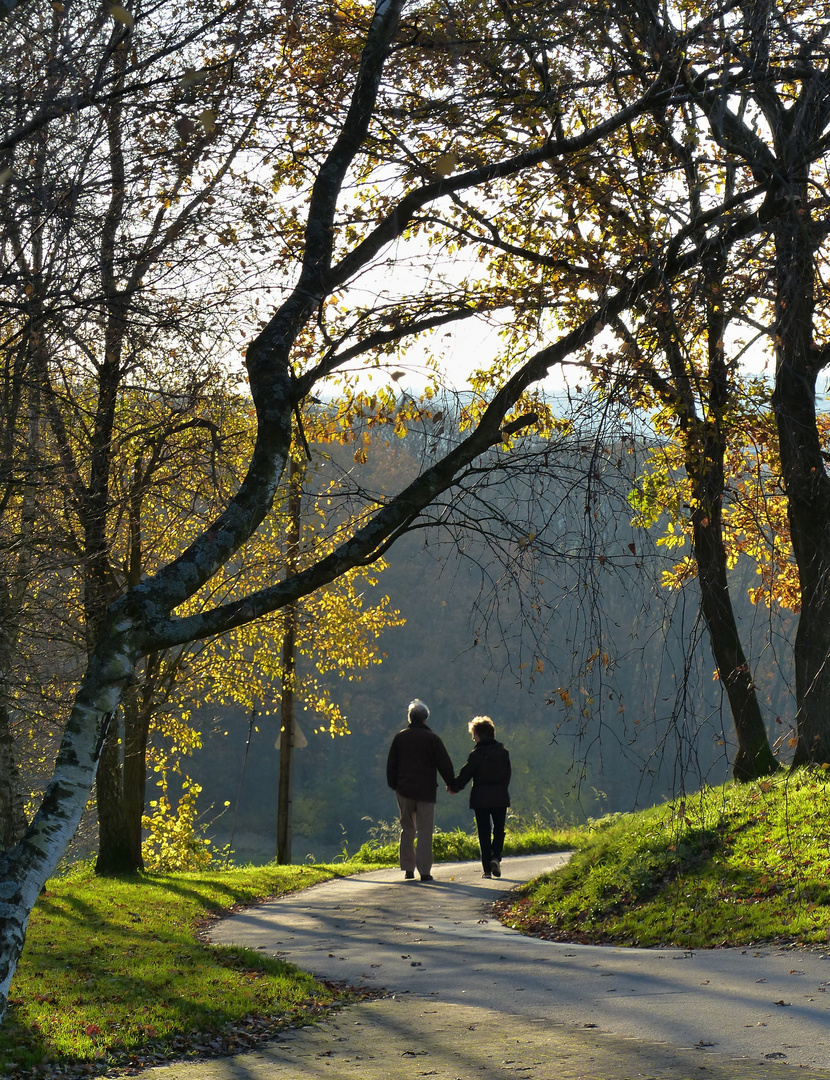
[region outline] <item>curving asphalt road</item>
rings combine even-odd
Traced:
[[[378,871],[324,883],[221,920],[210,934],[214,943],[242,945],[277,955],[326,980],[389,991],[387,998],[348,1008],[327,1024],[289,1034],[264,1050],[199,1066],[198,1078],[360,1077],[364,1080],[432,1076],[454,1080],[526,1077],[530,1080],[624,1080],[699,1076],[726,1079],[791,1076],[793,1065],[830,1080],[830,953],[783,948],[727,949],[691,953],[680,949],[645,950],[558,944],[525,937],[488,917],[490,902],[513,886],[563,862],[564,855],[505,859],[502,879],[483,880],[477,864],[440,864],[434,868],[435,882],[404,881],[400,871]],[[154,1070],[180,1080],[189,1065]]]

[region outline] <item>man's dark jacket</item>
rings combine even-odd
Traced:
[[[453,791],[460,791],[472,778],[473,784],[471,789],[469,805],[472,809],[493,809],[511,806],[508,787],[511,776],[511,766],[508,750],[499,742],[491,737],[482,736],[458,776],[449,785]]]
[[[392,742],[387,761],[387,780],[389,787],[405,798],[427,802],[437,802],[437,773],[440,773],[446,784],[451,784],[454,776],[453,765],[441,739],[425,724],[413,723],[407,728],[397,733]]]

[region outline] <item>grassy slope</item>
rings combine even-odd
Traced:
[[[198,927],[222,912],[364,867],[345,864],[334,867],[245,867],[214,873],[146,875],[126,880],[97,878],[87,869],[50,882],[33,912],[22,960],[12,987],[8,1017],[0,1032],[0,1070],[12,1076],[40,1063],[147,1064],[173,1056],[232,1050],[289,1024],[308,1022],[343,996],[281,961],[244,949],[209,947],[198,938]]]
[[[810,774],[800,771],[744,786],[732,785],[708,790],[641,813],[604,819],[587,835],[567,867],[520,890],[517,898],[501,906],[500,915],[508,924],[552,939],[647,946],[668,944],[698,948],[777,941],[827,945],[830,922],[830,791],[825,774],[819,770]]]

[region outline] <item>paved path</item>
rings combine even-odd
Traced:
[[[387,990],[395,996],[346,1009],[330,1022],[290,1034],[257,1052],[195,1065],[154,1069],[168,1080],[182,1080],[189,1068],[202,1080],[287,1080],[295,1077],[374,1080],[434,1076],[442,1080],[525,1078],[534,1080],[632,1080],[637,1077],[682,1080],[697,1076],[726,1080],[791,1075],[793,1065],[830,1080],[830,954],[782,948],[685,952],[681,949],[644,950],[565,945],[524,937],[487,917],[488,904],[500,893],[562,861],[563,855],[505,859],[502,880],[482,880],[475,864],[438,864],[435,883],[404,882],[399,871],[381,871],[325,883],[222,920],[210,935],[214,942],[239,944],[280,956],[324,979]]]

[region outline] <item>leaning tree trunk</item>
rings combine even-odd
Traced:
[[[65,729],[54,772],[38,812],[19,844],[0,855],[0,1020],[5,1014],[10,983],[19,961],[30,913],[45,882],[52,873],[72,838],[84,812],[95,777],[98,760],[106,735],[109,720],[117,708],[125,685],[129,683],[136,663],[135,624],[122,613],[105,630],[88,668]]]

